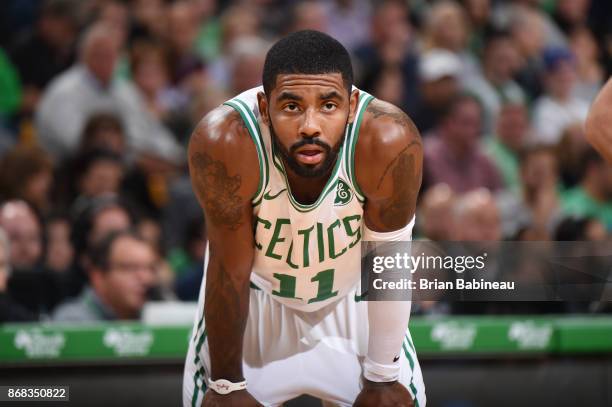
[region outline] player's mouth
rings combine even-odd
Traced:
[[[318,164],[323,161],[324,157],[324,151],[321,147],[314,145],[309,145],[300,148],[295,152],[297,161],[303,164],[314,165]]]

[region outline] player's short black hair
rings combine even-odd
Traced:
[[[280,74],[313,74],[340,73],[349,92],[353,83],[353,71],[349,53],[342,44],[327,34],[312,30],[303,30],[288,35],[274,44],[266,56],[263,72],[263,84],[265,93],[269,95],[276,83],[276,77]]]

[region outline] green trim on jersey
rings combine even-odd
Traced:
[[[260,132],[258,123],[251,110],[240,99],[233,99],[223,104],[231,107],[238,112],[247,128],[256,148],[258,158],[260,173],[258,188],[251,201],[253,206],[257,206],[262,200],[264,191],[269,182],[269,166],[264,142]]]
[[[402,347],[405,355],[408,360],[412,373],[411,382],[410,380],[409,389],[412,394],[413,399],[415,404],[415,407],[419,407],[419,404],[417,396],[417,389],[414,383],[414,360],[416,360],[416,352],[411,340],[407,334],[404,337],[405,343],[403,340]],[[414,352],[414,359],[411,355],[408,349],[412,349]],[[409,348],[406,347],[406,343],[408,343]]]
[[[365,197],[357,182],[355,174],[355,152],[362,120],[368,104],[375,98],[371,95],[362,91],[361,93],[356,116],[354,122],[350,125],[349,144],[347,149],[346,166],[347,173],[350,177],[350,181],[354,187],[357,199],[361,202],[365,202]]]
[[[204,367],[200,360],[199,353],[204,342],[207,336],[207,331],[205,328],[198,341],[195,351],[196,352],[196,356],[194,360],[194,364],[198,369],[194,375],[194,389],[191,401],[192,401],[192,407],[197,407],[196,405],[198,398],[198,394],[201,389],[204,394],[207,388],[205,373]],[[198,378],[201,378],[202,382],[202,390],[198,385]],[[203,315],[199,325],[200,327],[202,322],[204,319]],[[196,338],[198,336],[196,333]]]

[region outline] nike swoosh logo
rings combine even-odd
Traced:
[[[397,356],[393,359],[393,361],[394,363],[398,361],[400,357],[399,355]]]
[[[279,196],[282,192],[286,191],[286,188],[281,190],[276,194],[271,196],[270,194],[269,196],[269,191],[265,193],[263,198],[266,200],[272,200]]]

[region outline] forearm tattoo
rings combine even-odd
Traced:
[[[213,159],[208,154],[201,152],[193,154],[190,158],[193,171],[192,175],[197,192],[202,199],[205,211],[211,222],[218,226],[225,226],[232,230],[238,229],[242,223],[242,217],[243,199],[237,195],[242,180],[240,175],[230,176],[224,163]]]
[[[394,160],[396,163],[392,171],[393,196],[381,206],[380,218],[384,225],[390,228],[396,227],[399,220],[405,218],[406,214],[414,211],[416,203],[416,199],[420,186],[421,171],[417,167],[414,153],[407,146]]]

